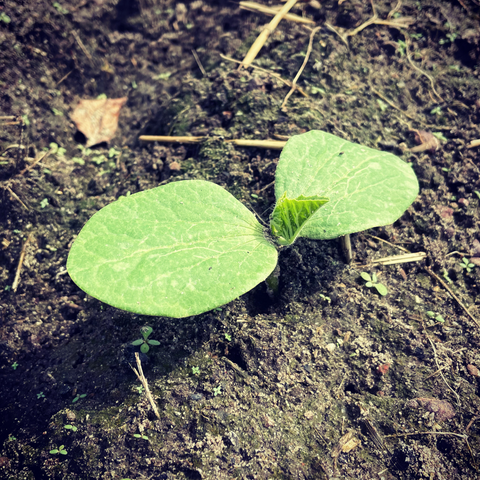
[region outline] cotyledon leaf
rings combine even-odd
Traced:
[[[88,294],[112,306],[136,313],[180,318],[201,313],[227,303],[253,288],[272,272],[277,262],[277,249],[264,237],[263,228],[250,211],[223,188],[210,182],[191,180],[176,182],[122,198],[108,205],[92,216],[83,228],[72,246],[67,263],[67,269],[73,281]]]
[[[315,239],[329,239],[379,226],[391,224],[398,219],[415,199],[419,190],[417,178],[411,167],[393,154],[379,151],[347,141],[326,132],[314,130],[291,138],[282,151],[276,173],[275,194],[278,201],[286,191],[288,198],[307,197],[316,195],[329,198],[329,202],[316,212],[302,230],[300,236]]]

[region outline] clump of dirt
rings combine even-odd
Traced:
[[[308,97],[296,91],[282,110],[281,105],[305,57],[311,30],[284,19],[254,62],[258,68],[240,69],[224,56],[241,60],[268,18],[222,2],[154,0],[137,2],[107,1],[20,3],[7,0],[0,11],[1,62],[0,203],[0,372],[4,389],[0,401],[0,471],[6,479],[153,478],[198,479],[249,478],[470,479],[478,475],[479,426],[479,243],[480,174],[474,140],[480,139],[479,68],[480,22],[478,0],[431,2],[299,2],[293,12],[321,24],[299,85]],[[224,140],[243,138],[263,139],[296,134],[317,128],[370,147],[391,151],[413,166],[422,187],[419,197],[396,224],[353,235],[355,263],[346,265],[336,240],[319,242],[301,239],[279,254],[279,296],[270,297],[264,285],[217,310],[181,320],[141,316],[120,311],[88,297],[71,282],[65,268],[69,246],[89,216],[118,197],[181,179],[207,179],[224,187],[266,220],[274,203],[273,182],[279,151],[239,148]],[[94,99],[103,94],[110,98],[128,97],[115,138],[87,149],[69,116],[79,99]],[[153,327],[152,337],[161,342],[142,357],[143,368],[161,414],[157,419],[132,369],[135,349],[131,344],[145,324]],[[138,141],[139,134],[206,136],[201,144],[153,144]],[[371,260],[404,252],[427,252],[426,261],[388,266],[372,265]],[[374,273],[389,291],[384,298],[364,286],[360,272]],[[437,148],[412,149],[424,131],[438,138]]]

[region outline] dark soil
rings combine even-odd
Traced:
[[[479,147],[468,148],[470,142],[480,138],[480,4],[479,0],[404,1],[374,0],[378,18],[392,22],[412,17],[408,30],[377,23],[341,39],[372,16],[372,4],[362,0],[301,2],[292,11],[321,25],[299,85],[309,96],[294,92],[283,111],[280,106],[290,88],[265,70],[292,81],[303,61],[311,32],[304,26],[283,20],[254,63],[264,69],[242,69],[219,54],[242,59],[269,17],[239,9],[236,2],[151,0],[5,1],[0,6],[0,123],[0,376],[0,477],[11,479],[267,479],[473,479],[479,477],[480,417],[479,380],[480,358],[480,190]],[[70,244],[91,215],[120,196],[181,179],[207,179],[221,185],[267,220],[274,198],[272,183],[279,151],[235,147],[223,140],[234,138],[264,139],[304,132],[316,128],[373,148],[389,150],[412,164],[421,184],[420,196],[395,225],[353,235],[354,264],[346,265],[337,241],[300,241],[280,254],[280,295],[272,301],[263,285],[219,310],[180,320],[140,316],[120,311],[87,296],[70,280],[65,267]],[[84,142],[69,116],[80,98],[93,99],[102,93],[109,98],[128,97],[115,138],[88,151],[79,148]],[[149,324],[159,345],[142,358],[144,371],[161,413],[157,420],[131,368],[140,327]],[[208,136],[199,146],[140,143],[139,134]],[[370,264],[373,259],[405,252],[427,252],[425,261],[383,267]],[[440,135],[440,147],[411,152],[422,130]],[[364,286],[360,272],[376,273],[389,292],[384,298]],[[62,149],[33,165],[54,141]],[[17,290],[12,288],[23,249],[24,259]],[[63,444],[66,454],[49,452]],[[474,267],[461,267],[464,256]],[[197,53],[203,73],[191,52]]]

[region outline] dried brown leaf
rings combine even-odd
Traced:
[[[440,148],[440,142],[431,132],[419,130],[415,132],[415,139],[418,145],[408,150],[413,153],[427,151],[434,152]]]
[[[127,97],[115,99],[103,99],[89,100],[85,99],[81,100],[72,113],[71,117],[79,131],[84,134],[87,139],[87,147],[103,142],[107,142],[112,139],[117,129],[120,110],[127,101]]]

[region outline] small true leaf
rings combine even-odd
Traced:
[[[144,342],[144,340],[142,339],[138,339],[130,343],[134,346],[138,346],[143,344]]]
[[[278,237],[278,243],[284,245],[291,245],[299,235],[301,231],[315,212],[323,205],[328,202],[327,198],[315,196],[307,197],[301,196],[291,199],[287,197],[286,191],[277,201],[271,219],[271,229],[274,236]]]
[[[390,224],[397,220],[415,199],[419,189],[418,182],[412,168],[394,155],[352,143],[322,131],[312,131],[292,137],[282,151],[276,173],[275,193],[277,201],[285,194],[290,198],[318,196],[329,198],[329,202],[315,212],[302,230],[300,236],[315,239],[329,239],[379,226]]]
[[[150,349],[148,344],[147,343],[143,343],[140,348],[141,352],[144,353],[148,353],[149,349]]]
[[[160,342],[155,340],[148,340],[148,343],[151,345],[156,346],[160,345]]]
[[[67,269],[74,282],[87,293],[100,300],[121,309],[147,315],[160,315],[179,318],[204,312],[227,303],[248,291],[266,278],[276,268],[277,250],[264,236],[262,227],[250,211],[223,188],[210,182],[191,180],[175,182],[123,198],[103,208],[88,221],[73,244],[67,262]]]

